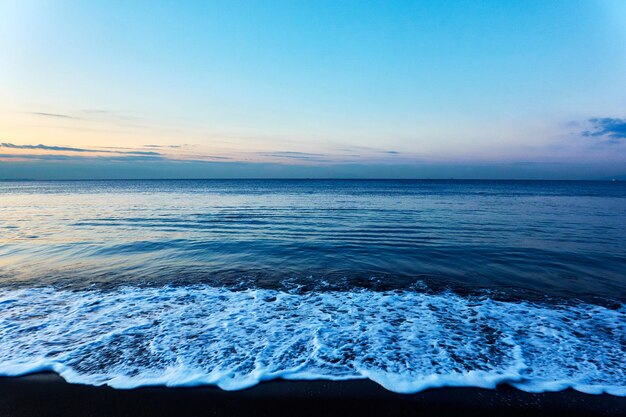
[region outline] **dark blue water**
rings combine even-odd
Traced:
[[[505,381],[530,391],[555,390],[571,386],[586,392],[608,392],[625,396],[626,317],[626,182],[461,181],[390,181],[214,180],[183,181],[0,182],[0,354],[0,373],[12,375],[44,369],[54,369],[70,381],[128,387],[150,384],[188,385],[215,384],[228,389],[242,388],[270,378],[369,378],[396,392],[409,392],[440,385],[492,386]]]

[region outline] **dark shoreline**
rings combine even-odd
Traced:
[[[438,388],[411,395],[395,394],[368,380],[334,382],[330,381],[269,381],[243,391],[225,391],[213,386],[186,388],[149,387],[130,390],[116,390],[111,388],[69,384],[54,373],[42,373],[14,378],[0,378],[0,417],[66,416],[168,416],[172,415],[255,416],[362,416],[366,415],[387,416],[445,416],[449,415],[478,416],[626,416],[626,398],[607,395],[588,395],[570,389],[560,392],[536,394],[527,393],[503,384],[495,390],[475,388]]]

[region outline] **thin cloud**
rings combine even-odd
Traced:
[[[115,152],[117,153],[129,155],[162,155],[158,152],[152,151],[125,151],[123,152]]]
[[[321,161],[326,161],[326,155],[322,154],[291,151],[276,151],[274,152],[263,152],[257,154],[265,157],[279,158],[292,159],[300,160]]]
[[[31,112],[31,114],[39,116],[49,117],[56,118],[73,119],[77,119],[76,117],[64,114],[53,113],[41,112]]]
[[[35,145],[17,145],[10,143],[0,143],[0,147],[15,149],[41,150],[54,151],[84,152],[95,152],[92,150],[81,148],[66,147],[56,146],[50,146],[41,144]],[[108,151],[101,151],[104,152],[110,152]]]
[[[91,157],[87,156],[79,155],[47,154],[4,154],[0,153],[0,159],[24,160],[41,161],[95,161],[116,162],[123,161],[128,162],[151,161],[160,161],[165,159],[160,155],[133,155],[125,154],[117,155],[95,156]]]
[[[119,151],[96,149],[80,148],[57,146],[51,146],[42,144],[34,145],[17,145],[10,143],[0,143],[0,147],[4,148],[26,150],[41,150],[57,152],[68,152],[91,153],[103,153],[127,155],[159,156],[161,153],[154,151]]]
[[[155,145],[149,144],[147,145],[143,145],[144,147],[149,148],[168,149],[175,149],[180,148],[184,145]]]
[[[214,160],[233,160],[233,158],[224,156],[206,155],[202,155],[202,158]]]
[[[591,129],[583,132],[582,135],[586,137],[601,137],[608,138],[607,142],[615,144],[621,142],[626,139],[626,119],[616,118],[593,118],[588,120],[592,125]]]

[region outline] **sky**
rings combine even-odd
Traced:
[[[199,178],[448,178],[587,179],[626,178],[626,0],[361,1],[139,1],[0,0],[0,179]]]

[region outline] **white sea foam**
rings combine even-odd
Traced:
[[[523,390],[535,392],[560,390],[569,387],[585,392],[626,396],[626,306],[614,310],[590,304],[564,304],[496,301],[485,297],[463,297],[452,294],[428,294],[408,291],[392,292],[367,291],[294,293],[260,289],[240,291],[204,286],[147,288],[126,287],[112,291],[67,291],[39,288],[0,291],[0,375],[13,376],[51,369],[70,382],[128,388],[149,385],[186,386],[213,384],[228,390],[242,389],[272,378],[299,379],[370,379],[395,392],[412,393],[431,387],[450,386],[494,387],[505,381]]]

